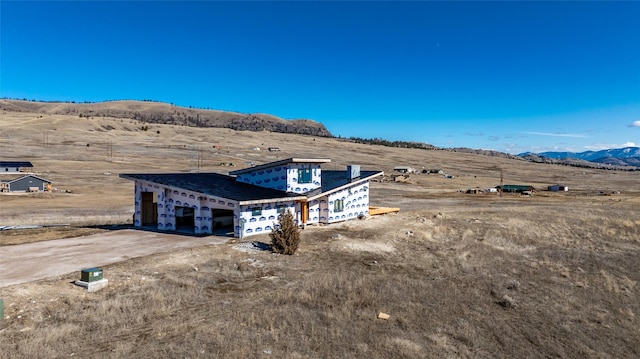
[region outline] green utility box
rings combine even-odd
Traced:
[[[3,320],[4,318],[4,303],[3,299],[0,299],[0,320]]]
[[[94,282],[103,279],[103,272],[102,268],[94,267],[96,268],[92,268],[84,269],[81,272],[81,281],[86,282]]]

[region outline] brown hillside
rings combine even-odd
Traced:
[[[5,302],[4,318],[0,322],[0,358],[370,358],[637,358],[640,351],[640,189],[639,172],[580,168],[453,151],[375,146],[326,137],[146,123],[126,118],[50,114],[0,110],[0,160],[31,161],[36,174],[52,181],[56,190],[50,193],[0,194],[0,225],[67,224],[71,226],[0,231],[0,296]],[[331,158],[322,169],[345,170],[348,163],[385,171],[384,180],[370,183],[371,206],[400,208],[400,213],[302,229],[297,254],[287,257],[258,249],[271,242],[267,233],[248,238],[263,246],[223,236],[196,236],[125,228],[132,222],[134,185],[117,174],[137,172],[224,172],[289,157]],[[87,265],[102,267],[110,285],[93,294],[71,283]],[[482,189],[499,185],[502,172],[505,184],[529,184],[539,189],[531,196],[463,193],[469,188]],[[409,178],[394,182],[393,168],[400,165],[443,170],[454,178],[436,174],[410,174]],[[545,187],[557,183],[569,186],[569,192],[547,192]],[[264,147],[280,147],[278,152],[265,151]],[[85,263],[96,252],[100,256]],[[142,107],[155,104],[131,103]],[[390,316],[380,320],[379,312]]]
[[[245,114],[233,112],[188,108],[160,102],[136,101],[115,101],[92,103],[41,102],[3,99],[0,103],[0,108],[9,111],[38,113],[42,114],[73,115],[84,117],[107,117],[132,119],[148,123],[180,125],[195,127],[207,127],[228,128],[246,131],[267,131],[329,137],[333,135],[320,123],[307,119],[287,120],[267,114]]]

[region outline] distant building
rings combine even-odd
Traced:
[[[499,186],[495,187],[499,190],[501,189],[503,193],[516,193],[531,192],[536,191],[534,187],[530,185],[517,185],[507,184],[509,185]]]
[[[468,194],[478,194],[483,193],[485,192],[481,189],[477,188],[470,188],[472,189],[467,189],[465,193]]]
[[[422,173],[427,174],[443,174],[445,173],[443,169],[424,169],[423,168]]]
[[[557,192],[568,192],[568,186],[560,185],[561,184],[558,184],[554,185],[548,186],[548,191]]]
[[[0,180],[0,192],[29,192],[52,191],[52,182],[37,176],[30,174],[28,175],[22,176],[12,179],[4,180]]]
[[[31,162],[4,161],[0,161],[0,174],[11,173],[16,173],[25,172],[26,167],[27,168],[32,168],[33,166]]]
[[[407,166],[398,166],[394,167],[394,172],[405,173],[416,173],[416,171],[414,168]]]

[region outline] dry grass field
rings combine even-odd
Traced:
[[[640,172],[617,172],[538,164],[470,154],[361,145],[333,139],[260,132],[238,132],[226,129],[198,129],[181,126],[151,125],[145,132],[139,122],[123,119],[4,112],[0,121],[0,159],[32,161],[36,173],[53,181],[58,192],[27,195],[0,195],[0,225],[71,223],[70,227],[0,232],[0,257],[2,246],[100,232],[96,225],[131,223],[133,183],[118,178],[118,173],[133,172],[213,171],[224,173],[252,162],[261,163],[285,157],[327,157],[333,160],[326,168],[339,169],[351,163],[390,174],[394,166],[441,168],[457,177],[449,179],[433,175],[411,175],[407,183],[379,182],[371,184],[371,205],[401,207],[401,213],[303,230],[300,250],[293,256],[275,255],[230,238],[227,243],[135,258],[103,267],[110,286],[93,294],[71,284],[79,272],[0,289],[0,296],[5,302],[5,317],[0,323],[0,358],[363,358],[503,358],[526,357],[591,358],[640,358],[640,216]],[[532,197],[463,194],[467,188],[498,186],[502,169],[506,183],[529,184],[542,188],[558,182],[570,186],[569,194],[539,192]],[[282,152],[255,151],[254,147],[280,147]],[[267,234],[249,238],[267,244]],[[389,320],[376,319],[379,312],[389,313]],[[621,192],[610,196],[597,195],[601,192]]]

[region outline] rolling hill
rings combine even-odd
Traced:
[[[2,99],[0,103],[0,109],[8,111],[64,115],[76,115],[80,117],[98,117],[127,118],[147,123],[180,125],[195,127],[207,127],[228,128],[236,130],[255,131],[266,131],[327,137],[333,136],[321,123],[306,119],[287,120],[267,114],[245,114],[233,112],[203,109],[187,108],[166,103],[149,101],[112,101],[93,103],[48,102]]]
[[[153,101],[144,101],[122,100],[91,103],[57,102],[50,102],[9,99],[0,99],[0,111],[39,113],[45,115],[66,115],[84,118],[107,118],[130,119],[141,123],[174,125],[205,128],[226,128],[242,131],[265,131],[279,133],[298,134],[322,137],[334,137],[322,123],[306,119],[287,120],[268,114],[246,114],[235,112],[181,107],[168,103]],[[415,148],[477,154],[508,159],[526,160],[532,162],[565,165],[588,168],[617,169],[629,169],[629,166],[640,167],[640,147],[631,147],[612,150],[590,151],[579,153],[563,152],[523,153],[516,156],[496,151],[465,148],[441,148],[425,143],[398,141],[393,142],[380,139],[351,138],[346,141],[403,148]]]

